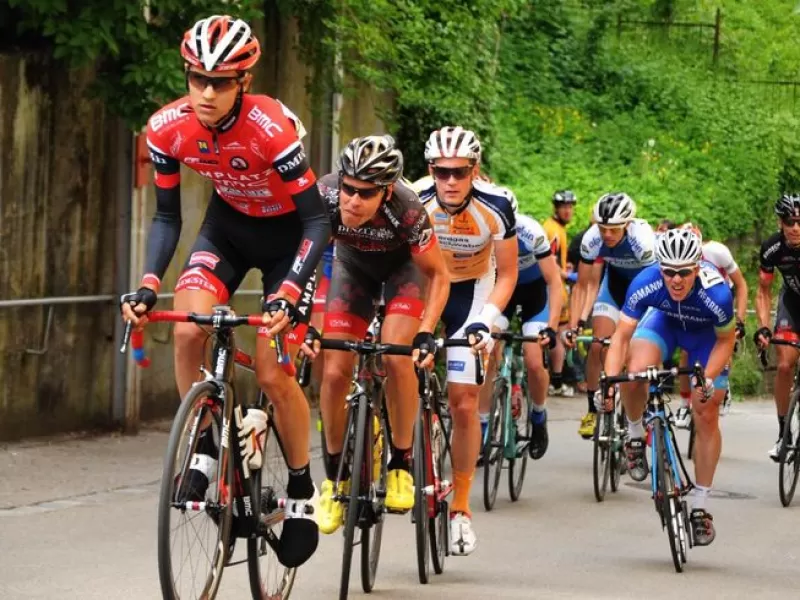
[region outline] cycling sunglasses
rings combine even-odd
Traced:
[[[661,271],[666,278],[671,279],[679,275],[682,278],[687,278],[696,270],[692,267],[677,269],[666,267],[662,267]]]
[[[788,227],[792,227],[796,225],[800,225],[800,219],[797,218],[783,217],[782,216],[781,220],[784,226]]]
[[[448,167],[434,166],[432,169],[434,178],[441,181],[447,181],[452,177],[459,181],[467,178],[472,173],[473,166],[469,165],[470,166],[456,167]]]
[[[364,189],[355,187],[341,181],[340,190],[349,196],[359,195],[362,199],[367,200],[373,199],[387,188],[384,186],[373,187]]]
[[[242,76],[224,77],[211,77],[192,71],[187,71],[187,81],[193,87],[199,90],[205,90],[210,85],[215,92],[224,92],[233,90],[242,80]]]

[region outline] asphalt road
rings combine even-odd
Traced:
[[[717,538],[713,546],[691,550],[685,574],[674,573],[666,536],[661,530],[646,488],[624,477],[621,490],[599,505],[593,498],[591,472],[591,445],[577,437],[576,426],[585,402],[580,399],[551,401],[550,418],[551,446],[546,457],[530,464],[521,501],[511,504],[504,480],[494,512],[485,513],[480,500],[481,479],[478,475],[472,496],[475,527],[480,543],[472,557],[448,557],[445,572],[424,587],[417,582],[413,529],[407,516],[390,516],[385,529],[375,599],[582,598],[796,598],[800,571],[800,496],[792,508],[781,508],[777,493],[777,468],[766,456],[777,431],[771,402],[737,403],[723,422],[723,455],[709,508],[716,520]],[[147,429],[137,437],[106,436],[87,439],[60,439],[0,447],[0,600],[59,598],[120,600],[160,598],[156,559],[156,508],[161,462],[167,439],[164,425]],[[334,598],[338,592],[342,536],[324,536],[317,554],[299,573],[291,598]],[[250,598],[245,566],[226,569],[218,598]],[[351,598],[363,597],[357,574],[352,577]],[[323,475],[318,459],[313,468],[317,481]]]

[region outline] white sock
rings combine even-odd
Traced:
[[[628,433],[630,438],[645,438],[645,430],[643,426],[642,419],[635,421],[631,421],[628,417],[627,421],[628,425]]]
[[[489,414],[488,412],[486,413],[479,413],[479,417],[481,425],[482,424],[488,424],[489,418]]]
[[[540,405],[537,404],[532,402],[531,405],[532,411],[535,412],[540,413],[545,411],[546,407],[544,404]]]
[[[689,398],[681,396],[680,399],[680,408],[689,408]]]
[[[706,510],[707,500],[711,492],[711,488],[703,486],[696,485],[692,493],[692,509],[699,509]]]

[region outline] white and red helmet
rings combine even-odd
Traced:
[[[257,62],[261,54],[260,45],[248,24],[242,20],[225,15],[214,15],[198,21],[185,33],[181,46],[181,55],[188,64],[209,71],[245,71],[251,69]]]

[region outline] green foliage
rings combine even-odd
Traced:
[[[212,14],[231,14],[249,20],[257,15],[262,2],[251,0],[228,1],[224,0],[153,0],[149,3],[151,18],[149,23],[144,18],[145,1],[111,0],[84,0],[80,3],[63,0],[9,0],[9,18],[17,23],[16,36],[40,36],[50,41],[53,57],[72,69],[95,65],[99,75],[94,90],[114,114],[120,115],[134,128],[140,128],[158,106],[185,93],[183,66],[179,53],[179,45],[185,30],[199,18]]]

